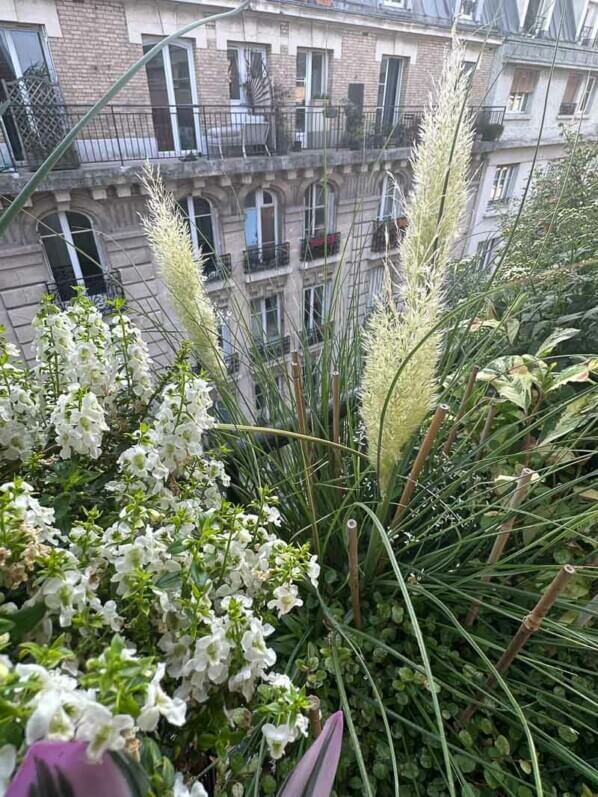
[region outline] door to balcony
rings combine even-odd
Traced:
[[[295,128],[296,140],[301,143],[302,148],[323,148],[326,144],[326,123],[327,119],[324,112],[324,107],[327,101],[327,52],[320,50],[297,49],[296,62],[296,78],[295,101],[297,108],[295,116]]]
[[[278,242],[278,229],[276,209],[276,198],[270,191],[258,189],[247,194],[244,205],[244,225],[247,259],[251,270],[256,270],[276,264],[276,246]]]
[[[394,127],[398,124],[402,82],[405,63],[405,59],[387,56],[383,56],[381,64],[379,79],[376,118],[378,131],[387,136],[391,134]]]
[[[0,145],[0,162],[9,163],[12,158],[16,163],[26,162],[33,167],[37,166],[63,137],[69,125],[66,110],[59,93],[57,85],[52,82],[49,59],[41,33],[36,29],[0,28],[0,99],[12,103],[2,117],[4,140]],[[67,158],[63,158],[60,165],[68,165]]]
[[[192,43],[181,41],[166,46],[150,61],[146,64],[146,72],[151,105],[153,130],[158,154],[177,156],[201,151],[201,142],[198,99],[194,68]],[[148,53],[158,40],[147,39],[144,43],[144,53]]]

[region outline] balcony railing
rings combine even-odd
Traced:
[[[405,233],[407,222],[406,218],[403,217],[395,219],[387,219],[374,222],[374,226],[372,238],[372,251],[377,253],[395,249],[398,247]]]
[[[274,359],[280,357],[289,353],[290,349],[290,336],[287,335],[263,340],[254,340],[255,346],[260,355],[268,359]]]
[[[234,374],[238,373],[240,365],[240,360],[239,355],[236,351],[232,353],[224,356],[224,361],[229,374]]]
[[[474,129],[483,141],[493,141],[499,138],[503,131],[504,116],[506,108],[503,106],[482,106],[474,110]]]
[[[584,47],[588,47],[595,48],[598,46],[598,35],[594,35],[593,26],[585,26],[581,29],[579,37],[579,44]]]
[[[356,150],[409,147],[418,139],[424,108],[415,106],[361,107],[348,103],[343,105],[243,109],[227,106],[186,105],[153,107],[148,105],[115,105],[105,107],[90,121],[61,161],[60,168],[76,168],[84,164],[170,159],[189,160],[236,157],[283,155],[304,150],[337,149]],[[33,103],[17,104],[4,104],[5,140],[0,142],[0,169],[9,170],[14,166],[35,169],[43,162],[59,138],[81,120],[91,106]],[[500,115],[505,109],[479,109],[479,114],[494,111]]]
[[[305,261],[310,261],[332,256],[338,254],[340,247],[340,233],[331,233],[331,234],[302,239],[301,244],[301,259]]]
[[[332,330],[333,326],[331,320],[320,324],[316,324],[304,329],[303,333],[305,344],[308,346],[316,345],[322,342],[326,334],[329,334]]]
[[[573,102],[561,102],[559,109],[559,116],[572,116],[575,114],[577,107],[577,103]]]
[[[249,274],[265,270],[280,268],[288,265],[290,261],[290,246],[288,242],[278,244],[266,244],[262,246],[252,246],[247,248],[244,252],[244,273]]]
[[[87,295],[94,303],[101,312],[110,312],[109,301],[124,296],[124,290],[119,272],[115,270],[109,273],[101,273],[80,279],[75,278],[71,269],[64,269],[64,273],[54,273],[55,281],[46,283],[47,293],[51,294],[59,307],[65,309],[68,303],[75,295],[77,287],[84,287]]]
[[[210,253],[204,263],[203,268],[203,272],[206,282],[213,282],[226,279],[231,276],[231,254],[225,254],[219,255],[215,253]]]

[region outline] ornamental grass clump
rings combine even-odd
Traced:
[[[173,195],[166,190],[159,174],[148,165],[144,172],[143,184],[148,194],[147,215],[142,217],[142,223],[174,309],[194,348],[194,353],[202,366],[215,381],[220,381],[225,373],[223,360],[218,340],[218,326],[213,306],[205,290],[202,272],[205,259],[201,253],[195,255],[186,221],[178,209]]]
[[[400,301],[396,302],[392,294],[389,273],[384,297],[374,311],[364,337],[366,357],[361,385],[362,415],[366,429],[370,460],[377,469],[382,492],[388,491],[393,471],[404,447],[433,405],[436,393],[435,372],[439,354],[440,334],[433,331],[441,316],[446,268],[467,201],[468,174],[472,136],[471,118],[464,110],[467,97],[467,79],[462,73],[463,50],[457,45],[446,58],[441,80],[422,123],[420,142],[415,146],[412,158],[413,188],[406,204],[407,230],[401,246],[401,278]]]

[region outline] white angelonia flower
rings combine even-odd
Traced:
[[[86,591],[82,582],[82,573],[73,570],[65,573],[63,577],[51,577],[44,582],[41,592],[46,606],[59,614],[59,622],[61,627],[70,627],[74,613],[86,603]]]
[[[182,773],[176,773],[173,788],[173,797],[208,797],[208,793],[199,781],[194,782],[190,790],[184,782]]]
[[[298,587],[294,584],[284,584],[274,589],[273,593],[274,599],[269,601],[267,607],[273,609],[277,609],[279,618],[291,611],[294,607],[303,605],[303,601],[298,595]]]
[[[122,732],[132,731],[134,725],[133,717],[127,715],[114,715],[105,707],[95,702],[86,707],[77,727],[76,739],[88,742],[87,751],[87,757],[92,761],[99,761],[105,751],[110,750],[118,751],[124,748],[126,742]]]
[[[6,744],[0,748],[0,797],[5,794],[5,790],[9,783],[16,764],[16,749],[14,745],[10,744]]]
[[[255,690],[256,675],[252,667],[249,665],[240,670],[228,679],[228,685],[229,691],[241,693],[246,701],[249,702],[254,694]]]
[[[267,722],[262,728],[262,733],[266,741],[270,755],[273,760],[279,760],[284,754],[287,744],[293,740],[293,732],[288,724],[284,724],[277,726]]]
[[[99,403],[97,397],[87,389],[77,384],[72,384],[68,391],[60,396],[52,413],[51,421],[56,433],[57,442],[61,447],[60,456],[65,459],[69,458],[73,452],[96,459],[100,456],[103,432],[108,430],[103,409]]]
[[[307,575],[313,587],[317,589],[318,585],[321,568],[318,562],[316,554],[310,558],[307,569]]]
[[[171,699],[159,685],[165,673],[165,664],[160,663],[152,680],[149,685],[145,703],[137,720],[137,724],[143,732],[152,732],[157,726],[160,716],[164,717],[171,725],[181,726],[185,723],[186,707],[185,701],[176,697]]]
[[[291,689],[293,685],[291,679],[286,674],[276,673],[271,673],[264,677],[265,681],[275,687],[286,689]]]
[[[37,706],[28,719],[25,734],[27,744],[30,745],[39,740],[64,741],[70,741],[74,735],[75,727],[71,715],[72,709],[77,707],[79,702],[74,692],[64,692],[43,690],[36,696]],[[67,711],[67,707],[71,707],[71,711]]]
[[[245,658],[250,664],[255,671],[261,672],[267,668],[273,666],[276,661],[276,654],[272,649],[268,648],[265,641],[265,637],[273,633],[275,629],[269,624],[263,624],[259,618],[255,617],[250,622],[249,629],[242,635],[241,644]]]
[[[112,355],[116,371],[116,382],[120,390],[126,390],[130,391],[143,402],[149,401],[153,392],[153,380],[151,374],[151,363],[148,348],[138,329],[124,313],[118,312],[112,322],[111,332],[112,340]]]

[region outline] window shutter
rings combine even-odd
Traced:
[[[563,104],[568,103],[575,103],[576,98],[581,84],[582,78],[580,74],[570,74],[568,78],[562,102]]]
[[[533,70],[521,69],[516,69],[514,73],[513,81],[511,89],[511,94],[526,93],[533,93],[537,82],[538,72]]]

